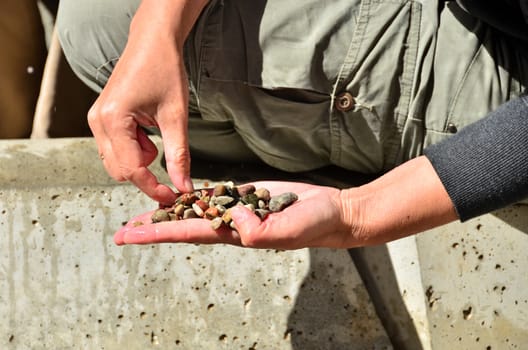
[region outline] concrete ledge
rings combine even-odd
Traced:
[[[156,204],[131,186],[116,183],[107,176],[98,160],[95,144],[92,139],[37,140],[0,141],[0,314],[0,349],[141,349],[154,348],[169,349],[388,349],[392,347],[366,290],[348,252],[319,249],[293,251],[251,250],[225,246],[169,245],[117,247],[112,242],[113,231],[130,217],[153,208]],[[154,171],[164,176],[156,161]]]

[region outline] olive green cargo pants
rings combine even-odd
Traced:
[[[307,171],[331,165],[359,173],[380,173],[420,154],[424,147],[449,136],[520,93],[525,87],[528,61],[517,46],[479,20],[468,15],[453,2],[394,0],[308,0],[289,2],[278,0],[225,0],[211,2],[201,15],[186,43],[186,60],[191,90],[189,134],[191,150],[198,154],[219,159],[247,161],[256,157],[271,166],[289,172]],[[70,63],[79,76],[97,92],[103,88],[126,43],[129,23],[140,0],[88,1],[63,0],[60,5],[58,23],[61,42]]]

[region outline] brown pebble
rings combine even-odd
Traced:
[[[213,195],[217,197],[220,196],[222,196],[226,194],[226,186],[222,184],[219,184],[215,186],[213,191]]]
[[[151,217],[152,222],[155,223],[159,222],[170,221],[170,217],[168,212],[166,210],[162,209],[158,209],[156,210],[155,210]]]
[[[185,206],[182,204],[178,204],[174,209],[174,213],[179,216],[182,216],[185,209]]]
[[[184,193],[178,198],[179,202],[185,205],[192,205],[198,198],[195,193]]]
[[[194,204],[198,205],[202,211],[204,211],[208,209],[209,207],[208,203],[200,199],[198,200],[194,203]]]
[[[197,217],[199,217],[194,210],[195,209],[189,208],[185,210],[183,215],[183,219],[199,218]]]
[[[220,214],[218,208],[214,207],[210,207],[205,211],[204,215],[206,218],[211,220],[215,218],[220,216]]]
[[[249,194],[253,194],[255,191],[256,190],[254,185],[248,184],[249,185],[244,185],[236,187],[236,191],[240,197],[241,197],[245,196]]]
[[[271,197],[270,196],[270,191],[264,188],[260,188],[255,191],[255,195],[260,199],[264,201],[269,201]]]

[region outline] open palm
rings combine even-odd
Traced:
[[[263,187],[269,190],[272,196],[287,192],[295,192],[298,196],[299,200],[281,212],[271,214],[263,221],[246,208],[241,206],[233,207],[232,212],[232,217],[237,229],[236,231],[226,227],[222,227],[218,230],[214,230],[207,219],[191,219],[158,223],[152,224],[150,218],[152,212],[145,213],[131,220],[115,234],[114,240],[118,244],[138,244],[179,242],[212,244],[217,243],[224,243],[256,248],[292,249],[323,246],[340,248],[351,245],[353,227],[344,222],[340,195],[341,191],[331,187],[326,187],[294,182],[266,181],[253,183],[257,188]],[[137,222],[144,223],[137,227]]]

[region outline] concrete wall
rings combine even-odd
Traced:
[[[0,349],[281,349],[515,349],[521,349],[528,341],[528,278],[526,273],[528,244],[528,206],[517,206],[461,224],[457,223],[382,246],[351,250],[305,249],[289,252],[269,250],[248,250],[230,246],[164,245],[115,247],[112,240],[113,232],[132,216],[154,208],[156,204],[128,184],[117,184],[107,176],[98,159],[93,139],[36,140],[0,141],[0,315]],[[168,182],[163,170],[156,164],[153,169]],[[207,180],[195,178],[195,186],[200,187]]]
[[[355,265],[367,282],[367,289],[388,334],[397,348],[408,349],[482,349],[486,350],[525,349],[528,345],[528,228],[528,205],[517,205],[462,223],[454,223],[382,246],[351,251]]]
[[[249,250],[225,246],[169,245],[116,247],[112,240],[113,232],[131,217],[156,207],[155,203],[130,186],[117,184],[107,177],[98,159],[95,145],[91,139],[57,139],[36,141],[0,141],[0,315],[0,349],[144,349],[148,348],[203,349],[366,349],[390,349],[390,343],[348,252],[322,249],[285,252],[270,250]]]

